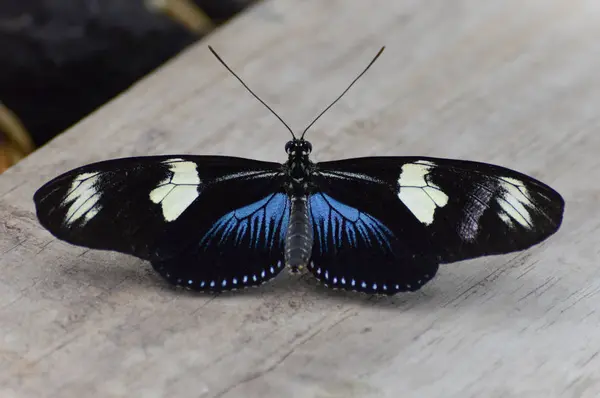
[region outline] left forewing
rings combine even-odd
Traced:
[[[253,201],[259,200],[278,189],[279,164],[231,157],[182,155],[178,156],[158,156],[116,159],[88,165],[63,174],[41,187],[33,196],[39,222],[55,236],[70,243],[91,248],[119,251],[150,260],[162,259],[176,249],[172,245],[166,249],[162,244],[167,236],[170,242],[179,241],[177,245],[183,247],[190,242],[200,238],[196,235],[203,221],[209,226],[212,219]],[[235,195],[236,190],[243,191],[245,195]]]

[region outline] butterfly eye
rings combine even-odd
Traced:
[[[306,141],[305,142],[305,150],[307,153],[311,153],[312,151],[312,144],[310,142]]]
[[[288,141],[285,146],[285,149],[286,153],[290,154],[292,150],[293,146],[293,142],[292,141]]]

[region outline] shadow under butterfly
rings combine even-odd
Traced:
[[[508,253],[525,249],[542,241],[557,231],[562,221],[564,201],[556,191],[533,178],[507,168],[478,162],[422,157],[369,157],[314,163],[309,158],[313,146],[304,137],[307,130],[353,86],[383,52],[383,47],[369,64],[335,100],[313,120],[298,138],[284,121],[241,80],[209,46],[212,53],[242,84],[246,89],[281,121],[294,137],[284,146],[289,159],[283,164],[235,157],[176,155],[123,158],[86,165],[59,176],[41,187],[33,196],[40,223],[58,238],[75,245],[130,254],[149,261],[157,272],[171,283],[200,291],[217,292],[259,285],[273,278],[287,266],[294,273],[306,268],[319,280],[330,287],[376,294],[392,294],[419,289],[434,277],[440,264],[489,255]]]

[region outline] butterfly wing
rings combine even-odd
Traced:
[[[315,238],[309,270],[319,279],[329,286],[371,293],[393,294],[397,292],[417,290],[436,274],[439,262],[431,254],[432,245],[422,229],[404,212],[390,211],[395,204],[391,196],[382,195],[375,187],[337,181],[331,182],[320,192],[313,193],[309,198],[313,234]]]
[[[560,227],[565,202],[558,193],[546,185],[528,176],[502,167],[476,162],[431,158],[403,157],[372,157],[319,163],[313,177],[317,190],[310,199],[315,237],[311,269],[316,276],[331,285],[347,289],[388,294],[408,290],[416,290],[433,277],[440,263],[447,263],[481,256],[506,253],[525,249],[547,238]]]
[[[183,155],[129,158],[112,160],[88,165],[63,174],[41,187],[34,196],[38,218],[41,224],[59,239],[85,247],[123,252],[151,261],[154,268],[170,282],[199,290],[222,290],[259,284],[275,276],[282,267],[283,253],[283,236],[289,211],[289,200],[281,189],[283,182],[280,164],[232,157]]]

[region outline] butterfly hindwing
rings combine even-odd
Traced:
[[[290,202],[286,194],[281,192],[270,193],[262,199],[230,211],[216,219],[212,218],[200,229],[194,232],[193,244],[181,249],[179,254],[164,260],[154,260],[151,265],[165,278],[174,284],[188,287],[195,290],[221,291],[259,285],[274,277],[284,268],[283,257],[283,249],[284,235],[289,217]],[[169,239],[168,247],[177,247],[176,243],[170,243],[178,237],[174,232]]]
[[[351,189],[351,184],[331,182],[325,190],[311,195],[309,201],[313,228],[315,239],[309,270],[319,279],[329,286],[342,289],[384,294],[392,294],[402,291],[416,291],[437,273],[438,264],[428,253],[430,245],[425,236],[419,236],[419,232],[411,233],[410,221],[403,226],[400,214],[385,216],[387,197],[378,197],[373,201],[365,201],[365,192]]]
[[[328,221],[333,228],[337,228],[333,210],[340,209],[337,214],[360,212],[362,218],[353,224],[346,221],[346,225],[351,225],[355,234],[375,237],[373,230],[363,226],[363,220],[375,220],[389,231],[389,241],[371,239],[372,246],[365,249],[363,241],[345,237],[342,247],[324,248],[322,244],[316,244],[313,253],[314,274],[329,284],[333,283],[332,274],[338,287],[369,292],[390,293],[390,286],[403,290],[414,290],[416,284],[421,285],[432,277],[439,263],[447,263],[481,256],[522,250],[542,241],[557,230],[562,220],[564,202],[559,194],[544,184],[530,177],[502,167],[475,162],[430,158],[402,157],[373,157],[319,163],[313,177],[315,184],[322,193],[313,194],[313,219]],[[317,224],[312,228],[322,241],[323,231]],[[347,286],[348,277],[355,279],[355,286]],[[330,210],[322,210],[326,202]],[[340,284],[340,275],[345,283]]]
[[[119,251],[151,261],[154,267],[170,282],[199,290],[222,290],[259,284],[273,277],[281,268],[283,245],[282,235],[289,205],[287,196],[281,193],[283,178],[280,172],[281,164],[228,157],[183,155],[118,159],[85,166],[62,175],[43,186],[34,196],[39,221],[55,236],[70,243],[91,248]]]

